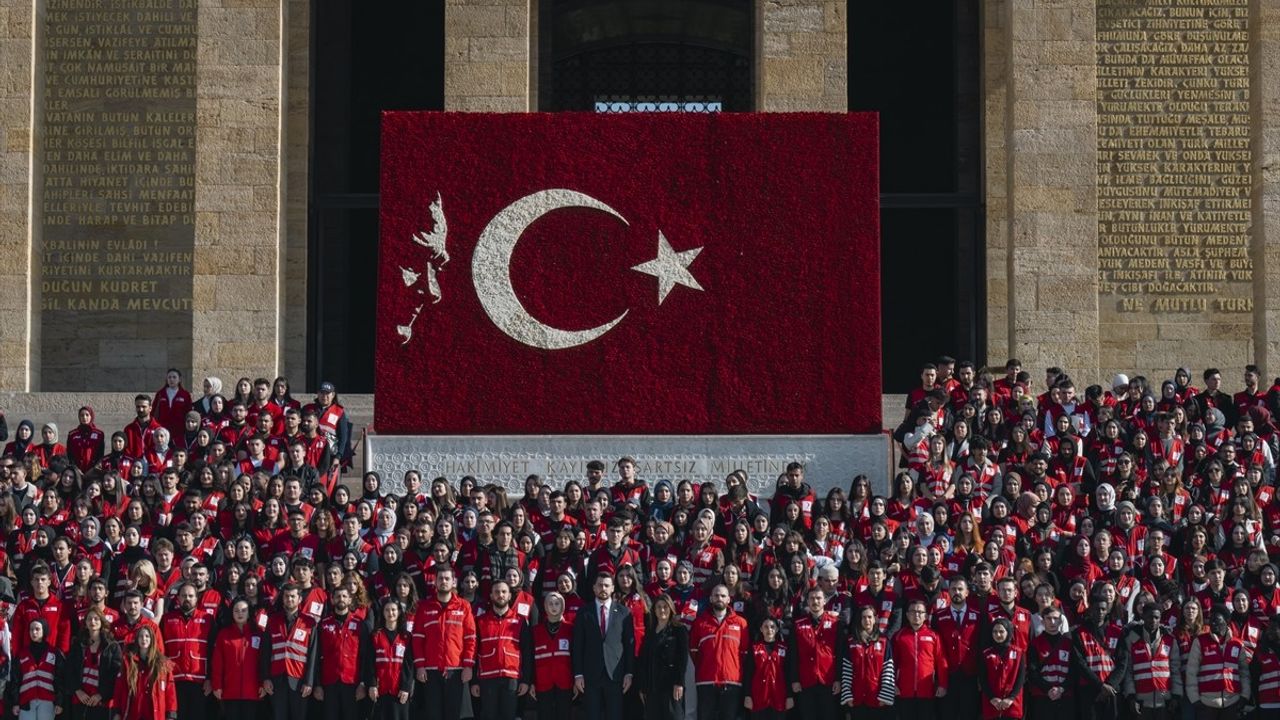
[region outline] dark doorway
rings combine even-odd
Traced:
[[[754,43],[754,14],[751,3],[739,0],[541,0],[539,22],[539,109],[546,111],[751,111],[754,107],[752,59]]]
[[[881,174],[883,379],[885,392],[904,392],[918,383],[918,366],[943,354],[985,363],[985,282],[980,104],[980,25],[977,5],[969,0],[948,0],[923,12],[910,3],[860,3],[848,13],[849,109],[880,112]]]
[[[443,110],[444,2],[395,3],[312,0],[312,74],[308,292],[308,387],[314,387],[321,381],[333,381],[341,392],[372,392],[378,246],[378,205],[380,113],[385,110]]]

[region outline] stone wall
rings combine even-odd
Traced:
[[[1250,9],[1254,20],[1251,27],[1253,82],[1253,215],[1254,275],[1255,281],[1253,326],[1257,358],[1267,378],[1280,375],[1280,280],[1272,281],[1280,276],[1280,0],[1254,0]]]
[[[758,3],[759,16],[756,106],[760,111],[816,111],[843,112],[847,110],[847,6],[845,0],[765,0]]]
[[[535,68],[531,55],[530,30],[532,18],[536,17],[536,0],[445,0],[445,109],[450,111],[521,112],[537,107],[531,79]]]
[[[285,257],[283,147],[285,89],[282,82],[284,45],[287,41],[287,5],[281,0],[205,0],[200,3],[197,102],[196,236],[193,337],[193,378],[219,371],[223,377],[274,375],[281,370],[283,263]]]
[[[39,347],[38,329],[32,326],[32,316],[38,318],[39,310],[31,304],[30,282],[32,241],[37,230],[28,214],[32,203],[30,182],[32,156],[33,82],[32,61],[35,38],[34,3],[29,0],[0,0],[0,319],[0,384],[0,388],[28,389],[32,386],[30,348]]]

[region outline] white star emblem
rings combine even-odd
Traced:
[[[704,290],[687,268],[704,248],[700,247],[678,252],[674,251],[663,233],[659,230],[658,239],[658,253],[655,259],[635,266],[631,269],[654,276],[658,279],[658,301],[660,306],[675,285],[679,284],[700,291]]]

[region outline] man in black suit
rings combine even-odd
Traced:
[[[614,584],[612,575],[603,572],[597,575],[592,589],[596,600],[579,611],[573,632],[572,657],[575,693],[584,695],[585,720],[613,720],[623,716],[623,696],[631,686],[634,655],[634,631],[630,611],[613,597]]]

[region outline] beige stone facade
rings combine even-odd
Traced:
[[[1015,355],[1031,370],[1059,364],[1089,383],[1121,370],[1165,378],[1176,364],[1237,366],[1256,360],[1268,376],[1280,374],[1280,282],[1269,281],[1280,265],[1280,0],[1202,0],[1199,5],[1247,19],[1248,215],[1247,263],[1252,265],[1249,303],[1219,312],[1205,292],[1203,306],[1187,300],[1194,292],[1125,299],[1110,291],[1118,265],[1101,256],[1117,235],[1099,201],[1111,156],[1098,144],[1109,128],[1107,89],[1097,68],[1113,47],[1099,40],[1106,0],[984,0],[981,5],[987,357],[993,364]],[[309,0],[199,0],[195,190],[195,247],[191,329],[193,375],[306,375],[310,58]],[[40,135],[40,31],[45,1],[0,1],[0,391],[40,391]],[[519,112],[538,110],[538,0],[445,0],[444,104],[447,110]],[[754,0],[756,36],[754,105],[761,111],[845,111],[847,94],[847,3],[843,0]]]

